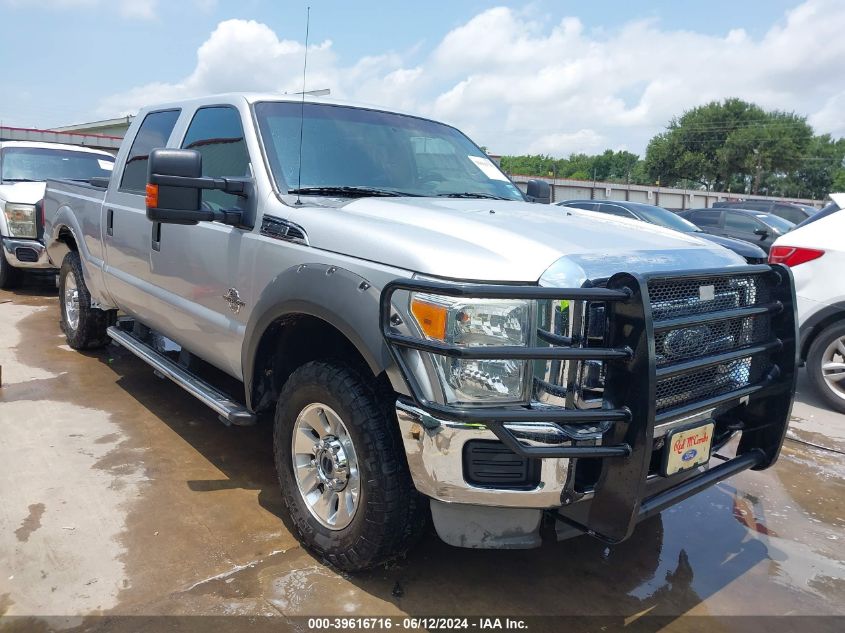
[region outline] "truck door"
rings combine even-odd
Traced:
[[[248,296],[250,281],[243,272],[243,264],[246,230],[216,222],[203,222],[192,226],[154,223],[146,235],[151,279],[157,298],[167,304],[161,312],[168,315],[158,325],[158,329],[184,347],[236,377],[241,378],[241,346],[248,314],[243,308]],[[214,177],[243,177],[251,175],[250,157],[245,141],[240,112],[232,106],[210,106],[198,108],[187,128],[181,147],[198,151],[202,155],[203,175]],[[232,209],[243,203],[237,196],[219,191],[205,190],[202,194],[202,207],[216,209]]]
[[[180,109],[149,112],[141,124],[128,152],[122,159],[123,163],[116,168],[106,196],[102,211],[101,226],[105,250],[104,278],[107,288],[121,309],[142,320],[146,320],[149,307],[146,285],[149,280],[149,239],[151,223],[146,217],[145,198],[148,157],[152,149],[165,147],[179,117]]]

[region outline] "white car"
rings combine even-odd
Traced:
[[[43,245],[43,212],[39,208],[45,192],[45,179],[88,181],[93,177],[109,177],[115,158],[107,152],[80,146],[41,142],[8,141],[0,143],[0,260],[0,288],[12,288],[20,281],[22,270],[52,269]]]
[[[794,274],[800,334],[800,357],[806,364],[809,376],[822,397],[836,410],[845,413],[845,210],[845,193],[830,194],[832,202],[821,211],[775,241],[770,251],[769,262],[787,264]]]

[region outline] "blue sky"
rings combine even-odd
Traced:
[[[0,103],[0,120],[6,125],[45,127],[116,116],[153,101],[221,90],[291,90],[300,71],[306,4],[312,5],[311,42],[315,47],[311,88],[330,86],[335,96],[418,112],[457,124],[494,152],[533,151],[563,155],[573,151],[595,151],[609,147],[642,151],[645,141],[675,114],[709,99],[740,95],[769,107],[806,113],[819,130],[845,134],[840,106],[845,105],[845,83],[839,70],[845,51],[821,45],[845,32],[845,3],[833,0],[672,2],[668,1],[514,2],[451,1],[401,2],[318,0],[307,2],[256,0],[0,0],[0,62],[3,68],[4,98]]]

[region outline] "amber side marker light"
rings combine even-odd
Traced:
[[[159,188],[157,184],[146,184],[146,198],[145,200],[147,208],[158,208],[158,202]]]
[[[784,264],[789,267],[793,267],[819,258],[823,256],[825,251],[821,250],[797,247],[785,246],[773,246],[770,251],[768,261],[772,264]]]
[[[425,335],[431,338],[441,340],[445,340],[447,317],[448,312],[446,308],[424,301],[417,299],[413,299],[411,303],[411,311],[417,322]]]

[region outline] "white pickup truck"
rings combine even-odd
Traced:
[[[39,142],[7,141],[0,143],[0,241],[2,245],[0,256],[0,288],[12,288],[20,282],[22,271],[52,268],[43,245],[43,211],[41,207],[45,189],[45,181],[50,178],[86,181],[93,177],[109,177],[115,158],[108,152],[71,145]]]
[[[303,544],[342,569],[355,570],[378,564],[410,548],[429,514],[440,537],[457,547],[536,548],[545,516],[561,538],[587,533],[612,542],[628,538],[638,522],[739,471],[769,467],[777,458],[788,422],[795,382],[796,332],[791,274],[783,266],[749,265],[735,253],[687,234],[547,204],[548,184],[532,181],[525,196],[473,142],[453,127],[415,116],[312,99],[304,103],[276,95],[232,94],[143,108],[127,134],[109,182],[49,182],[45,199],[47,254],[60,271],[61,321],[72,348],[102,347],[111,338],[198,398],[231,424],[273,423],[276,466],[285,507]]]

